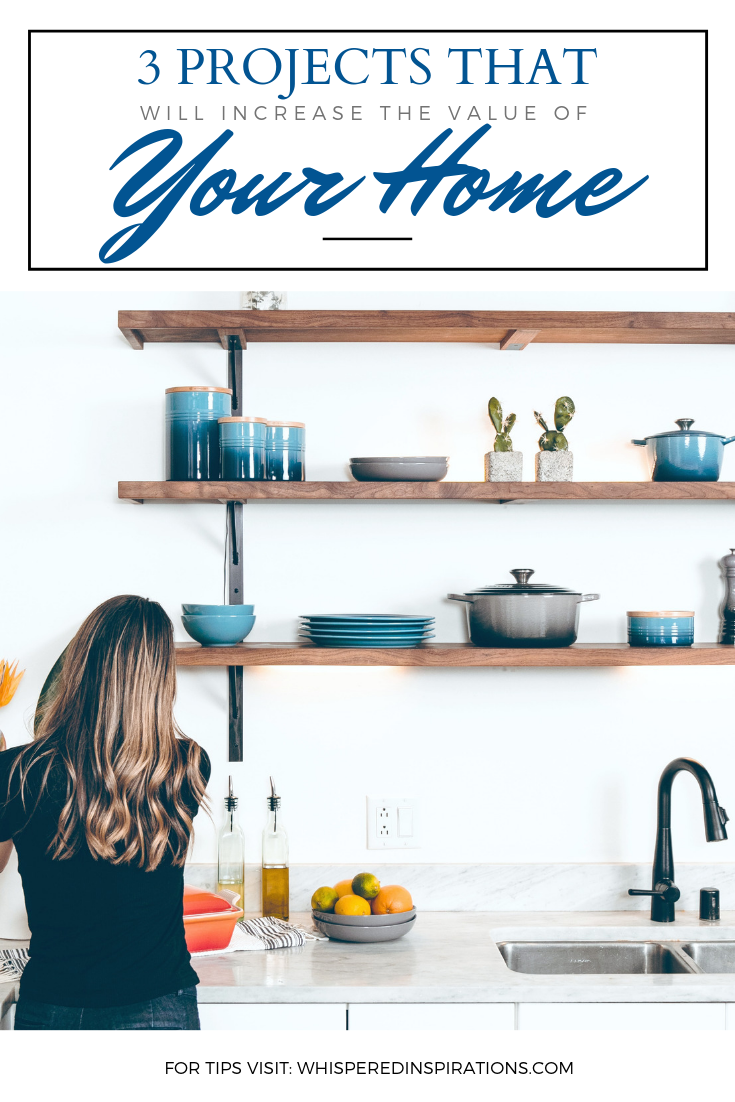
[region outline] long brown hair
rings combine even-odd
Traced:
[[[153,871],[168,854],[176,867],[184,864],[193,828],[191,812],[182,794],[185,786],[197,804],[205,800],[205,783],[200,770],[200,746],[180,733],[173,716],[176,682],[173,627],[162,606],[143,597],[124,595],[103,602],[87,617],[64,654],[59,678],[45,700],[37,722],[33,742],[19,757],[21,795],[25,800],[28,772],[34,763],[46,761],[44,786],[52,766],[61,762],[66,772],[66,796],[49,852],[58,860],[68,859],[85,843],[93,857],[119,865],[133,864]]]

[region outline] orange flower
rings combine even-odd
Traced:
[[[10,703],[23,676],[25,671],[17,672],[17,660],[12,666],[5,660],[0,660],[0,707]]]

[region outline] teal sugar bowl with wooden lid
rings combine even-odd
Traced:
[[[694,611],[628,611],[627,615],[628,619],[628,639],[630,646],[644,647],[653,646],[691,646],[694,641]]]

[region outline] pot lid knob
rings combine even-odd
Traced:
[[[675,422],[679,427],[682,432],[687,432],[690,428],[693,423],[694,423],[694,419],[685,418],[681,419],[677,419]]]
[[[521,585],[527,585],[531,576],[536,572],[532,569],[524,568],[526,569],[514,569],[510,571],[516,580],[516,584]]]

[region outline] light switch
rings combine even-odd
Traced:
[[[413,837],[413,809],[410,807],[400,807],[397,809],[398,825],[398,836],[402,838]]]

